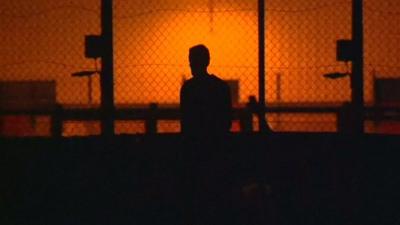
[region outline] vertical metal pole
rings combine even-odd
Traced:
[[[351,84],[352,110],[354,114],[352,115],[354,130],[356,133],[360,134],[364,132],[364,92],[363,75],[364,73],[363,68],[364,64],[363,39],[363,0],[353,0],[352,7],[352,35],[354,56],[352,68]]]
[[[109,136],[114,135],[114,83],[113,74],[114,70],[113,66],[113,0],[101,0],[101,22],[103,45],[102,65],[101,74],[101,101],[102,119],[101,123],[102,135]]]
[[[88,88],[87,86],[88,90],[88,94],[87,92],[88,100],[88,106],[91,107],[92,107],[93,100],[92,93],[92,75],[89,75],[88,78],[88,84],[87,82]]]
[[[282,76],[279,72],[277,75],[276,73],[276,101],[279,105],[282,101],[282,96],[281,92],[282,86]],[[277,113],[276,116],[276,128],[280,129],[281,127],[281,113]]]
[[[259,83],[259,91],[258,95],[259,101],[259,105],[262,110],[263,115],[265,110],[265,4],[264,0],[258,0],[258,30],[259,54],[258,58],[259,70],[259,75],[258,79]],[[266,128],[261,124],[264,122],[260,121],[259,122],[259,130],[262,131]],[[265,118],[265,115],[262,117]]]
[[[281,95],[281,85],[282,87],[281,83],[282,82],[281,80],[281,76],[283,76],[279,73],[277,74],[276,75],[276,101],[279,103],[281,103],[282,98]]]

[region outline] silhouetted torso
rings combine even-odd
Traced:
[[[229,170],[225,159],[227,158],[226,149],[224,145],[227,141],[225,134],[229,132],[231,124],[231,100],[229,86],[223,81],[214,75],[208,73],[207,68],[210,62],[210,57],[208,49],[203,45],[197,45],[189,49],[189,60],[191,72],[193,77],[184,83],[181,89],[180,95],[181,119],[181,129],[184,136],[184,150],[182,151],[183,167],[183,188],[182,192],[185,200],[184,207],[185,224],[233,224],[224,222],[227,220],[223,215],[228,214],[229,205],[225,193],[229,188],[227,180]]]
[[[229,132],[231,124],[231,101],[229,87],[226,83],[214,75],[206,75],[199,77],[194,77],[184,83],[181,90],[181,101],[180,99],[182,116],[181,127],[184,134],[201,138],[215,136],[219,136]]]

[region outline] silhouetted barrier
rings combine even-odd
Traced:
[[[10,116],[25,118],[24,121],[18,120],[14,125],[23,123],[26,120],[30,123],[38,116],[50,116],[50,136],[57,137],[63,135],[63,124],[67,121],[98,121],[102,118],[100,109],[74,108],[64,108],[56,105],[50,108],[24,110],[2,109],[0,112],[1,117],[4,121],[10,118]],[[180,111],[177,105],[170,105],[166,107],[153,104],[140,106],[130,107],[119,107],[115,112],[115,120],[136,121],[144,121],[145,127],[145,133],[155,134],[159,132],[157,124],[160,120],[169,121],[180,121]],[[334,104],[323,104],[298,103],[294,104],[269,104],[265,109],[265,113],[274,113],[275,115],[296,114],[333,114],[336,118],[336,131],[342,133],[351,133],[351,119],[348,112],[350,109],[346,105]],[[365,121],[371,121],[378,128],[381,122],[389,123],[393,121],[397,122],[400,121],[400,108],[395,105],[377,105],[365,107]],[[239,132],[243,132],[247,133],[256,131],[256,127],[252,118],[258,115],[250,105],[235,107],[233,113],[233,120],[239,122]],[[21,136],[35,136],[35,134],[29,134],[29,130],[7,134],[9,131],[5,126],[0,124],[0,128],[2,136],[20,136],[21,132],[28,133]],[[377,133],[387,133],[387,131],[378,129]],[[391,133],[400,133],[397,128]],[[278,124],[279,120],[273,123]],[[17,129],[22,129],[25,127],[21,127]]]
[[[3,224],[182,224],[182,192],[181,177],[185,168],[182,162],[182,153],[188,149],[183,148],[181,135],[145,135],[143,136],[121,136],[106,140],[97,137],[49,139],[0,139],[3,162],[1,191],[2,195],[2,211],[5,215]],[[358,136],[331,134],[248,134],[232,135],[227,138],[224,151],[225,159],[221,166],[229,165],[230,170],[226,178],[211,184],[217,185],[221,182],[230,181],[230,190],[225,190],[232,199],[232,205],[237,212],[233,215],[226,215],[227,219],[234,217],[239,224],[379,224],[383,221],[393,224],[400,219],[397,213],[398,205],[399,171],[397,152],[399,144],[398,137],[373,135]],[[214,164],[212,168],[207,168],[203,172],[218,171],[218,164]]]

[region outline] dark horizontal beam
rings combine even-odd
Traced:
[[[94,108],[90,109],[61,109],[57,110],[53,109],[33,110],[8,110],[4,109],[0,110],[0,116],[11,115],[26,115],[31,116],[52,115],[56,115],[64,120],[101,120],[101,110]],[[115,120],[145,120],[151,117],[163,120],[180,120],[180,113],[179,108],[157,108],[153,109],[148,107],[144,107],[140,108],[130,108],[116,109],[115,114]],[[322,113],[339,113],[343,108],[339,106],[324,106],[324,107],[308,105],[278,106],[279,105],[273,106],[272,105],[265,108],[265,112],[270,113],[311,113],[315,114]],[[376,115],[391,118],[396,118],[400,117],[400,107],[392,106],[370,106],[365,108],[365,118],[372,118]],[[233,114],[234,119],[238,119],[241,114],[248,109],[241,107],[239,108],[235,108]]]

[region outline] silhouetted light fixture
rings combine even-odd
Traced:
[[[96,74],[100,73],[100,71],[93,70],[90,70],[86,71],[82,71],[76,72],[71,74],[71,76],[76,77],[83,77],[88,76],[86,77],[92,76]]]
[[[337,61],[339,61],[350,62],[350,61],[354,60],[354,42],[351,40],[338,40],[337,43],[336,55]]]
[[[88,77],[87,88],[88,86],[88,92],[87,94],[88,98],[88,102],[89,106],[91,105],[93,101],[92,90],[92,76],[98,74],[100,74],[100,71],[96,69],[97,70],[88,70],[75,72],[70,75],[73,77]]]
[[[343,78],[349,76],[351,75],[349,73],[345,73],[335,72],[333,73],[329,73],[322,75],[326,78],[331,79],[333,79]]]
[[[104,40],[103,36],[99,35],[86,35],[85,38],[85,57],[87,58],[91,58],[96,59],[102,57],[104,54],[104,50],[103,48],[104,44]]]

